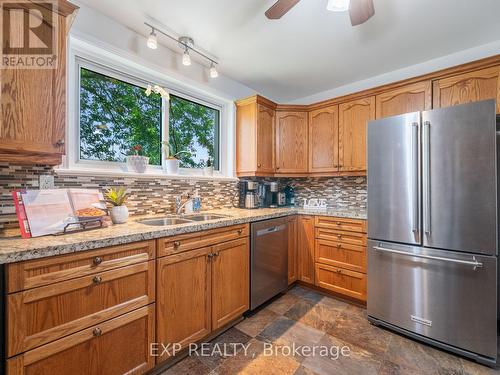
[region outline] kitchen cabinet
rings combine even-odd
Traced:
[[[236,150],[236,172],[238,176],[272,176],[275,171],[275,153],[274,149],[275,135],[275,104],[259,96],[252,97],[236,102],[237,110],[236,139],[237,137]]]
[[[331,106],[309,112],[309,172],[314,173],[337,172],[339,168],[338,161],[339,142],[338,106]]]
[[[430,110],[432,107],[432,88],[431,81],[429,80],[403,86],[395,89],[382,92],[376,96],[376,118],[378,119],[402,114],[419,111]]]
[[[57,28],[53,28],[47,23],[42,24],[43,32],[52,33],[56,29],[57,65],[55,69],[1,69],[0,76],[1,87],[0,142],[0,161],[22,164],[45,164],[56,165],[61,163],[62,156],[65,152],[66,102],[66,40],[73,15],[77,8],[65,0],[59,0],[57,10],[54,14],[56,18]],[[46,12],[44,5],[40,4],[40,12]]]
[[[314,284],[314,216],[298,216],[298,223],[297,247],[298,257],[298,279],[306,283]]]
[[[433,107],[438,108],[450,106],[489,99],[496,99],[497,113],[500,113],[500,65],[488,68],[469,72],[449,77],[438,79],[433,82]]]
[[[298,224],[297,215],[287,217],[288,245],[288,285],[290,285],[298,279],[297,270],[298,272],[298,258],[297,250],[298,246],[297,242],[298,238]]]
[[[366,274],[356,272],[346,269],[327,265],[319,263],[316,263],[316,284],[317,286],[337,293],[346,296],[362,301],[366,301]]]
[[[307,112],[278,111],[276,118],[276,174],[303,174],[308,172],[308,123]]]
[[[375,96],[360,99],[340,104],[339,107],[339,171],[344,172],[362,172],[366,171],[367,163],[367,125],[368,121],[375,119]]]

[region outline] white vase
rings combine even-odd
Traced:
[[[149,162],[149,157],[142,156],[136,155],[131,155],[126,157],[126,161],[128,170],[131,171],[139,173],[144,173],[146,170],[148,166]]]
[[[179,173],[179,160],[177,159],[166,159],[164,160],[164,164],[163,166],[167,173],[168,174],[174,174],[174,175]]]
[[[212,166],[208,167],[204,167],[203,169],[203,172],[205,176],[213,176],[214,171],[214,167]]]
[[[114,224],[119,224],[127,222],[128,216],[129,218],[129,213],[128,208],[124,205],[120,206],[113,206],[110,213],[111,219]]]

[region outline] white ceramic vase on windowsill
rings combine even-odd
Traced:
[[[167,158],[169,159],[165,159],[164,163],[163,168],[166,172],[166,173],[171,175],[175,175],[179,174],[179,160],[175,158]]]
[[[127,169],[130,171],[140,173],[144,173],[147,169],[149,162],[149,157],[137,155],[131,155],[126,157],[126,159]]]

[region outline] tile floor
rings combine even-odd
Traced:
[[[247,347],[246,352],[240,344],[234,356],[231,349],[227,355],[217,354],[210,356],[189,356],[161,375],[274,374],[298,374],[302,375],[343,374],[353,375],[364,374],[500,374],[500,369],[492,369],[419,343],[383,329],[370,325],[366,318],[366,310],[323,295],[311,290],[297,286],[253,315],[213,340],[211,344],[236,343],[243,344]],[[338,356],[337,360],[330,355],[303,353],[293,355],[278,348],[291,348],[293,342],[297,346],[335,347],[336,348],[349,347],[349,356]],[[279,350],[276,355],[265,355],[266,351]]]

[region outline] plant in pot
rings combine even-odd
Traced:
[[[108,188],[105,193],[106,201],[112,205],[110,212],[111,219],[114,224],[118,224],[125,223],[129,216],[128,208],[124,205],[127,198],[127,193],[126,188],[122,186],[118,188]]]
[[[209,176],[213,176],[214,170],[213,163],[211,159],[212,158],[208,158],[206,162],[206,165],[203,169],[203,171],[204,175]]]
[[[148,167],[149,161],[149,157],[142,155],[142,146],[136,144],[131,150],[132,154],[127,156],[126,159],[127,167],[129,171],[133,171],[139,173],[144,173]]]
[[[165,161],[163,165],[163,169],[166,170],[167,174],[179,174],[179,155],[184,154],[190,154],[190,151],[180,151],[176,152],[175,147],[167,141],[162,142],[164,151],[166,156]]]

